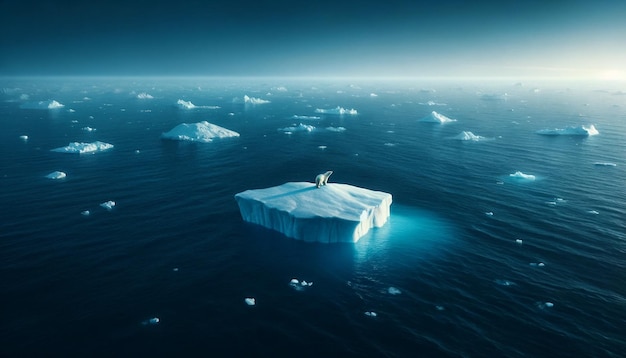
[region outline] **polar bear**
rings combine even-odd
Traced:
[[[317,175],[315,179],[316,187],[319,188],[324,185],[326,185],[329,178],[333,172],[334,171],[328,171],[324,173]]]

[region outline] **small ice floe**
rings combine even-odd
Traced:
[[[378,97],[378,94],[374,93],[370,93],[370,97]]]
[[[289,132],[310,132],[314,130],[315,128],[314,126],[301,123],[297,124],[299,125],[293,125],[289,127],[287,127],[279,128],[278,131],[282,131],[286,133]]]
[[[363,313],[366,314],[364,315],[371,317],[377,317],[377,313],[373,311],[367,311]]]
[[[547,204],[546,205],[554,207],[557,206],[557,202],[553,201],[549,201],[545,203]]]
[[[160,322],[160,318],[156,317],[154,317],[143,321],[142,324],[143,325],[158,325]]]
[[[545,302],[536,302],[536,304],[539,309],[543,309],[550,308],[554,307],[554,303],[547,301]]]
[[[608,162],[595,162],[594,164],[595,166],[612,167],[616,167],[617,165],[616,163]]]
[[[521,239],[516,239],[515,242],[516,244],[521,245],[523,244],[523,240]]]
[[[19,136],[19,138],[20,139],[25,142],[28,141],[29,137],[26,135],[23,135]]]
[[[96,131],[96,129],[88,126],[87,127],[83,127],[82,130],[88,132],[92,132]]]
[[[397,295],[401,294],[401,291],[399,289],[392,286],[387,289],[387,293],[388,293],[392,295]]]
[[[513,282],[508,280],[500,279],[496,279],[494,282],[499,285],[504,286],[512,286],[517,285]]]
[[[71,142],[68,146],[52,149],[51,151],[55,152],[68,153],[76,153],[80,154],[100,152],[103,151],[108,150],[114,147],[112,144],[96,141],[97,142],[87,143]]]
[[[445,309],[445,307],[441,305],[436,305],[435,307],[437,311],[444,311]]]
[[[536,179],[536,175],[526,174],[520,171],[516,171],[515,173],[509,174],[509,178],[510,177],[517,180],[532,181],[533,181]]]
[[[485,212],[485,215],[488,216],[492,216],[495,214],[493,212],[489,211],[490,212]]]
[[[247,104],[251,104],[255,105],[260,104],[266,104],[271,102],[272,101],[262,99],[260,98],[250,97],[246,95],[244,95],[243,102]]]
[[[594,210],[588,210],[587,213],[595,215],[599,215],[600,213],[598,211]]]
[[[66,173],[65,173],[61,171],[55,171],[45,176],[46,178],[56,180],[66,178]]]
[[[326,145],[321,145],[317,147],[319,148],[318,149],[324,150],[328,148],[327,147]]]
[[[85,210],[81,212],[81,215],[85,216],[89,216],[90,215],[90,211],[89,210]]]
[[[179,270],[180,269],[176,267],[171,270],[174,272],[178,272]]]
[[[358,113],[356,109],[346,109],[342,107],[338,106],[336,108],[328,109],[317,108],[315,111],[317,113],[327,114],[346,115],[357,115]]]
[[[290,280],[289,285],[294,289],[297,291],[301,291],[305,289],[303,288],[309,287],[313,285],[313,282],[308,282],[304,280],[301,281],[296,278],[294,278]]]
[[[147,93],[143,92],[138,94],[137,93],[137,98],[140,99],[152,99],[155,98],[151,95]]]
[[[541,262],[535,263],[537,262],[532,262],[528,264],[532,267],[545,267],[545,263]]]
[[[346,128],[341,126],[339,127],[333,127],[331,126],[324,128],[328,131],[335,132],[342,132],[346,131]]]
[[[447,123],[454,122],[457,120],[455,119],[451,119],[446,116],[435,111],[432,111],[430,114],[424,117],[419,120],[421,122],[438,123],[442,124]]]
[[[396,143],[395,143],[388,142],[384,143],[384,146],[392,147],[396,146]]]
[[[320,116],[316,116],[298,115],[294,115],[290,118],[296,120],[320,120],[321,118]]]
[[[244,299],[244,301],[248,306],[252,306],[256,305],[256,301],[255,298],[249,297],[248,297]]]
[[[108,210],[112,210],[116,205],[117,204],[113,201],[107,201],[100,204],[101,207],[106,209]]]

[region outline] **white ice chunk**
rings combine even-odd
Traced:
[[[158,317],[155,317],[148,319],[142,322],[143,325],[156,325],[160,323],[160,319]]]
[[[247,305],[252,306],[253,306],[257,303],[256,302],[255,298],[249,297],[247,298],[245,298],[244,301]]]
[[[496,278],[495,283],[502,286],[512,286],[517,285],[513,282],[508,280],[501,279],[497,279]]]
[[[184,123],[180,124],[169,131],[165,133],[163,133],[161,137],[165,139],[190,141],[207,143],[212,141],[215,138],[239,137],[239,133],[233,131],[210,123],[206,121],[188,124]]]
[[[194,104],[190,101],[187,101],[180,99],[177,102],[177,104],[180,108],[185,109],[218,109],[222,107],[218,106],[208,106],[204,105],[202,106],[198,106]]]
[[[30,138],[26,135],[21,135],[19,138],[23,141],[26,141]]]
[[[178,106],[185,109],[192,109],[197,107],[190,101],[185,101],[181,99],[180,98],[177,102]]]
[[[114,147],[114,145],[103,142],[98,141],[90,143],[76,142],[69,143],[68,146],[53,149],[50,151],[65,153],[76,153],[81,154],[88,153],[92,153],[104,151],[110,149]]]
[[[481,141],[487,139],[487,138],[482,136],[476,135],[473,133],[469,131],[464,131],[455,136],[451,138],[454,139],[464,141]]]
[[[430,100],[424,103],[420,102],[419,104],[421,105],[434,106],[444,106],[448,104],[444,103],[440,103]]]
[[[332,127],[326,127],[326,130],[333,132],[342,132],[346,131],[346,128],[341,126],[339,127],[334,127],[330,126]]]
[[[101,203],[100,206],[108,210],[112,210],[116,205],[116,202],[112,201],[108,201]]]
[[[357,115],[358,113],[356,109],[346,109],[342,107],[338,106],[335,108],[329,109],[325,109],[317,108],[315,111],[316,113],[329,114],[346,115],[344,114],[351,115]]]
[[[595,215],[599,215],[599,212],[595,210],[590,210],[588,211],[587,212],[587,213]]]
[[[599,166],[614,167],[618,165],[616,163],[608,162],[595,162],[594,164],[595,166]]]
[[[294,114],[291,118],[291,119],[298,120],[319,120],[322,118],[318,116],[317,116],[295,115]]]
[[[308,125],[300,123],[300,124],[288,127],[281,128],[277,129],[280,131],[287,132],[310,132],[314,130],[316,128],[312,125]]]
[[[65,173],[61,171],[55,171],[45,176],[46,178],[55,180],[60,179],[62,179],[66,177],[66,173]]]
[[[85,210],[81,212],[81,215],[85,216],[89,216],[90,215],[90,211],[89,210]]]
[[[59,102],[55,100],[49,100],[47,101],[29,102],[21,105],[20,108],[25,109],[57,109],[62,108],[65,106]]]
[[[452,119],[445,116],[433,110],[430,114],[420,119],[420,122],[438,123],[442,124],[456,121],[456,119]]]
[[[371,317],[377,317],[377,313],[373,311],[367,311],[363,313],[366,314],[364,315]]]
[[[278,231],[289,237],[305,241],[329,243],[342,242],[356,242],[373,227],[382,227],[390,216],[391,194],[339,183],[330,183],[317,189],[315,183],[301,182],[290,182],[278,186],[262,189],[244,191],[235,195],[242,217],[245,221]]]
[[[394,287],[389,287],[387,290],[388,293],[392,295],[397,295],[401,294],[401,291],[398,289]]]
[[[96,131],[96,129],[88,126],[86,127],[80,128],[84,131],[88,132],[92,132]]]
[[[137,93],[137,98],[140,99],[152,99],[155,98],[151,95],[147,93],[143,92],[138,94]]]
[[[495,214],[493,212],[489,211],[490,212],[485,212],[485,215],[489,216],[493,216]]]
[[[259,104],[263,104],[270,103],[270,101],[269,100],[259,99],[261,98],[249,97],[248,95],[244,95],[244,103],[248,104],[252,104],[254,105]]]
[[[515,242],[520,245],[524,244],[523,243],[523,240],[521,239],[516,239]]]
[[[561,129],[543,129],[536,132],[537,134],[553,136],[591,136],[600,134],[593,124],[588,126],[581,125],[577,127],[568,127]]]
[[[520,171],[516,171],[515,173],[509,175],[510,178],[529,181],[533,181],[536,179],[535,175],[527,174],[524,173]]]

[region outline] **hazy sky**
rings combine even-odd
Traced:
[[[285,0],[263,1],[223,0],[181,0],[177,1],[111,0],[58,1],[0,0],[0,75],[107,75],[308,76],[313,75],[336,76],[509,76],[516,77],[535,76],[564,77],[595,76],[626,79],[626,0],[501,0],[497,1],[427,0],[350,0]]]

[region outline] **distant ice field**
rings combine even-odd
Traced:
[[[622,331],[626,298],[626,105],[626,83],[573,83],[515,82],[244,79],[5,78],[0,80],[0,287],[2,306],[0,356],[90,356],[95,352],[108,356],[309,356],[621,356],[626,349]],[[317,244],[298,241],[243,221],[234,197],[238,192],[309,180],[328,170],[335,171],[329,180],[393,194],[390,218],[383,227],[372,229],[355,244]],[[207,142],[163,139],[161,135],[182,124],[206,122],[240,134]],[[54,151],[71,143],[91,148],[90,143],[108,143],[107,149],[68,154]],[[435,112],[454,121],[423,121]],[[598,134],[584,135],[592,125]]]

